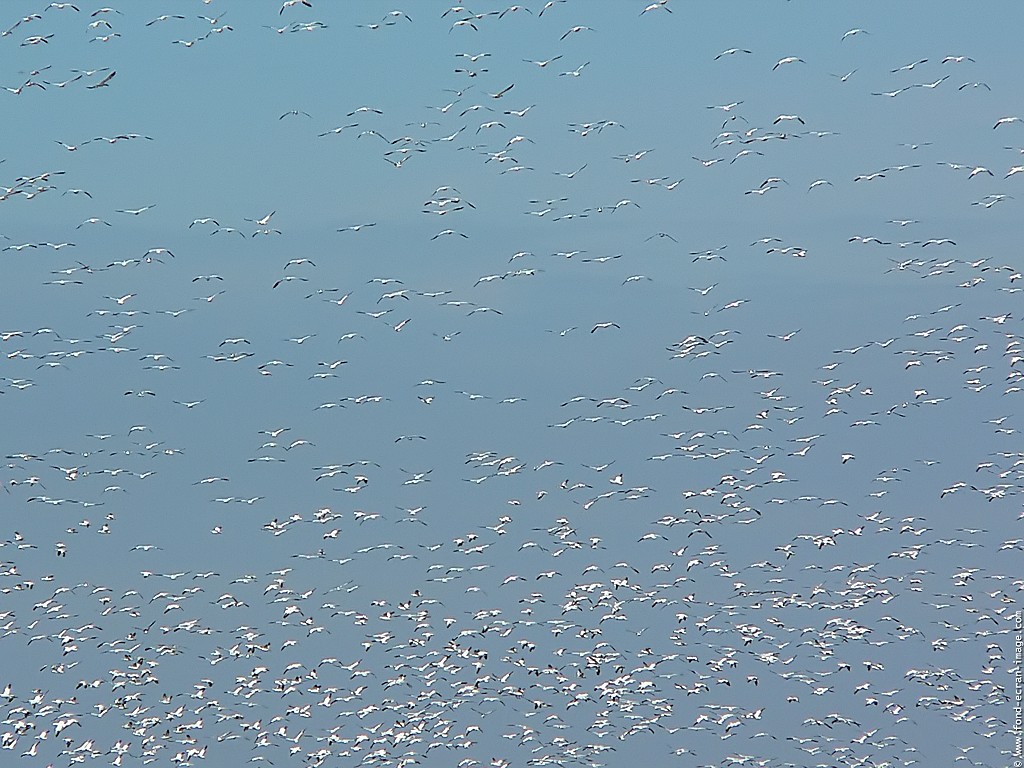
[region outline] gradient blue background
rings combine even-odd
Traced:
[[[313,7],[219,1],[72,9],[9,1],[4,34],[0,316],[3,563],[6,748],[33,764],[111,761],[124,743],[123,765],[241,764],[262,758],[276,765],[666,764],[727,765],[1005,765],[1010,758],[1014,613],[1019,603],[1021,292],[1019,242],[1024,129],[1019,93],[1018,4],[761,2],[748,4],[595,2],[472,6],[474,30],[444,4],[393,5],[315,1]]]

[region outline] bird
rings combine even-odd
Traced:
[[[145,26],[149,26],[172,19],[180,20],[184,20],[186,17],[179,14],[163,14],[145,23]]]
[[[560,40],[564,40],[571,35],[584,31],[594,31],[591,27],[579,25],[572,27],[563,34],[560,38]]]
[[[137,209],[119,209],[115,212],[120,213],[138,216],[139,215],[155,207],[155,204],[151,204]]]
[[[777,69],[782,66],[794,63],[805,63],[803,59],[793,56],[788,56],[790,57],[785,57],[777,61],[773,67],[773,71]]]
[[[253,223],[260,227],[266,227],[276,212],[275,210],[258,219],[244,219]]]
[[[562,55],[558,55],[551,58],[544,60],[535,60],[523,59],[524,62],[533,64],[540,68],[545,68],[550,64],[562,58]]]
[[[111,80],[116,76],[117,72],[112,70],[105,75],[101,80],[96,83],[86,86],[87,89],[95,89],[103,87],[108,87]]]
[[[738,54],[752,54],[752,51],[746,49],[734,47],[724,50],[715,56],[713,60],[717,60],[726,56],[732,56]]]
[[[279,15],[283,14],[285,10],[300,5],[310,8],[313,8],[312,3],[308,0],[285,0],[279,11]]]
[[[490,94],[492,98],[496,99],[500,98],[510,91],[514,86],[515,84],[513,83],[500,90],[496,93]]]
[[[94,224],[102,224],[106,226],[113,226],[108,222],[104,220],[94,217],[90,217],[77,225],[76,229],[80,229],[82,226]]]
[[[916,67],[923,64],[927,63],[928,59],[921,59],[902,66],[890,71],[894,74],[902,71],[911,71]]]
[[[582,64],[574,70],[567,71],[559,74],[559,76],[580,77],[584,68],[588,66],[591,63],[589,61]]]

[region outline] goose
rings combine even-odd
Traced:
[[[110,71],[103,79],[96,83],[91,85],[86,86],[87,89],[96,89],[102,87],[108,87],[111,80],[117,73],[116,71]]]
[[[738,48],[733,47],[725,50],[721,52],[714,57],[714,60],[717,60],[721,58],[726,56],[730,56],[738,54],[752,54],[752,51],[746,49]]]
[[[776,62],[772,69],[773,71],[777,69],[782,66],[794,63],[805,63],[803,59],[793,56],[789,56],[781,59]]]
[[[523,59],[522,61],[526,63],[530,63],[535,65],[540,68],[545,68],[550,64],[554,62],[563,58],[561,54],[545,60],[535,60]]]
[[[561,36],[559,40],[564,40],[571,35],[584,31],[594,31],[591,27],[579,25],[572,27]]]
[[[927,63],[928,59],[922,59],[917,61],[916,61],[892,70],[891,69],[891,73],[897,73],[903,71],[912,71],[915,67],[925,63]]]
[[[313,8],[312,3],[307,0],[285,0],[279,11],[279,15],[282,15],[286,9],[299,5],[302,5],[308,8]]]

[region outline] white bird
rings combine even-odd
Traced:
[[[847,82],[857,71],[857,69],[855,69],[842,75],[831,74],[831,76],[838,78],[843,83]]]
[[[114,212],[125,214],[134,215],[139,215],[155,207],[155,204],[151,204],[137,209],[119,209]]]
[[[160,22],[163,22],[171,19],[184,20],[185,16],[174,14],[165,14],[153,19],[145,24],[145,26],[150,26]]]
[[[659,10],[663,10],[669,13],[672,13],[671,8],[668,7],[669,0],[659,0],[647,6],[641,11],[640,16],[652,11]]]
[[[584,68],[588,66],[590,62],[589,61],[580,65],[577,69],[561,73],[559,76],[580,77]]]
[[[558,55],[546,60],[530,60],[524,59],[523,61],[527,63],[531,63],[541,68],[547,67],[550,64],[562,58],[562,55]]]
[[[923,59],[908,64],[898,68],[891,70],[891,73],[897,73],[901,71],[912,71],[915,67],[925,63],[929,60]]]
[[[287,9],[298,5],[302,5],[308,8],[313,8],[312,3],[307,0],[285,0],[279,11],[280,16]]]
[[[730,56],[735,55],[740,53],[745,54],[753,54],[750,50],[738,48],[733,47],[725,50],[721,52],[714,57],[714,60],[717,60],[725,56]]]
[[[102,87],[108,87],[110,80],[118,73],[115,71],[110,71],[104,78],[98,82],[94,84],[86,86],[87,89],[94,89]]]
[[[578,25],[571,28],[567,31],[561,36],[560,40],[564,40],[570,35],[584,31],[593,31],[592,27]]]
[[[275,210],[258,219],[244,219],[247,221],[254,223],[260,227],[266,227],[276,212]]]
[[[777,69],[781,66],[794,63],[805,63],[803,59],[793,56],[788,56],[790,57],[785,57],[777,61],[773,67],[773,71]]]
[[[507,86],[496,93],[490,95],[493,99],[498,99],[502,97],[513,88],[515,84],[514,83]]]

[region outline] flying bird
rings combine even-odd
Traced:
[[[798,62],[805,63],[803,59],[793,56],[788,56],[790,57],[785,57],[777,61],[773,67],[773,71],[777,69],[782,66]]]
[[[94,84],[86,86],[87,89],[94,89],[102,87],[108,87],[110,82],[117,73],[116,71],[109,71],[101,80]]]

